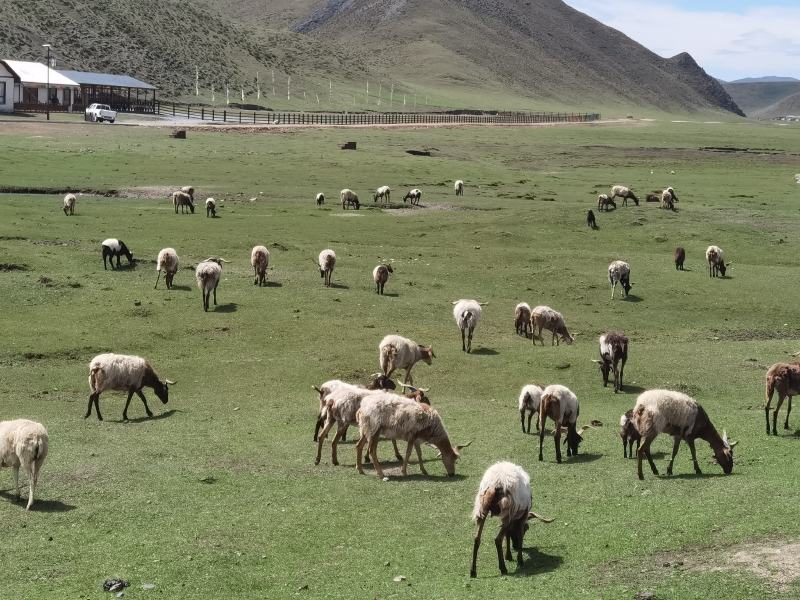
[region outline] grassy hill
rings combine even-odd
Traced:
[[[800,82],[792,82],[730,83],[724,85],[725,89],[748,116],[757,117],[782,116],[774,113],[782,111],[781,106],[785,101],[791,103],[790,98],[800,93]],[[781,114],[794,114],[784,112]]]

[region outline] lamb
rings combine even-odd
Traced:
[[[639,200],[632,190],[624,186],[618,185],[612,187],[610,197],[611,201],[618,197],[623,198],[622,206],[627,206],[628,199],[632,199],[637,207],[639,204]]]
[[[612,287],[612,300],[614,297],[617,283],[620,283],[623,290],[624,297],[627,297],[632,286],[630,282],[630,265],[626,262],[618,260],[611,263],[608,268],[608,280]]]
[[[561,464],[561,429],[565,424],[567,428],[567,456],[576,456],[578,452],[578,446],[582,440],[580,433],[576,430],[577,419],[579,415],[579,403],[575,394],[563,385],[554,384],[546,387],[542,392],[539,415],[540,422],[539,427],[540,438],[539,449],[539,461],[543,461],[543,443],[545,435],[545,426],[548,416],[555,422],[554,436],[557,462]]]
[[[789,430],[789,417],[792,407],[792,397],[800,393],[800,364],[794,363],[778,363],[771,366],[766,373],[765,384],[766,399],[765,405],[766,428],[768,436],[770,432],[769,413],[774,392],[778,391],[778,400],[773,415],[772,434],[777,436],[777,418],[784,399],[788,397],[788,406],[783,429]]]
[[[159,253],[157,257],[157,264],[156,268],[157,272],[157,278],[154,289],[157,289],[157,285],[162,271],[164,272],[167,289],[171,289],[174,276],[178,269],[179,263],[178,256],[174,248],[164,248]]]
[[[181,213],[185,213],[185,209],[188,207],[193,215],[194,211],[193,197],[188,193],[181,191],[175,191],[172,195],[172,200],[176,215],[180,206]]]
[[[336,256],[334,251],[330,249],[326,249],[321,251],[318,258],[319,269],[321,278],[323,278],[325,287],[331,287],[331,278],[336,262]]]
[[[461,180],[456,180],[454,184],[455,195],[458,196],[463,196],[464,190],[464,182]]]
[[[410,200],[412,206],[419,205],[421,198],[422,194],[421,190],[416,188],[409,191],[404,197],[404,203]]]
[[[706,251],[706,257],[708,265],[710,277],[716,277],[720,276],[725,277],[727,268],[733,263],[725,264],[724,258],[724,254],[721,248],[712,244]]]
[[[216,216],[216,202],[214,198],[210,197],[206,199],[205,204],[207,215],[207,219],[208,217],[215,218]]]
[[[19,471],[21,466],[28,476],[29,492],[26,510],[30,510],[34,502],[34,495],[40,471],[48,452],[49,439],[47,431],[40,423],[24,419],[0,422],[0,467],[8,466],[13,468],[17,500],[20,498]]]
[[[325,198],[324,194],[320,192],[321,193],[317,193],[316,198],[316,202],[318,206],[324,205],[325,199]]]
[[[607,213],[610,209],[609,207],[616,209],[616,204],[613,199],[606,194],[599,194],[598,197],[598,211],[601,212],[605,209]]]
[[[530,325],[531,307],[526,303],[523,302],[516,305],[514,314],[515,326],[515,330],[518,335],[522,335],[527,338],[530,333],[531,323]]]
[[[640,447],[641,437],[632,419],[633,413],[632,408],[622,415],[620,419],[620,434],[623,444],[623,452],[624,458],[634,458],[633,449],[633,443],[636,442],[638,452]]]
[[[451,303],[454,305],[453,314],[457,324],[461,331],[462,343],[462,351],[470,353],[474,330],[478,323],[482,315],[482,307],[486,303],[480,303],[474,300],[462,299]],[[466,346],[465,344],[465,336],[467,336]]]
[[[390,198],[391,190],[389,186],[385,186],[378,187],[373,197],[374,202],[377,202],[380,198],[381,202],[385,202],[390,203]]]
[[[674,203],[678,202],[678,198],[672,187],[668,187],[662,191],[661,196],[661,208],[664,209],[675,210]]]
[[[639,480],[643,480],[642,461],[646,456],[654,475],[659,475],[650,453],[650,447],[654,439],[663,432],[673,436],[674,442],[672,456],[667,469],[667,475],[672,475],[673,463],[679,447],[681,439],[685,440],[690,450],[696,474],[702,474],[695,453],[695,439],[700,438],[706,440],[713,450],[717,461],[725,474],[731,474],[733,466],[732,450],[736,443],[729,443],[726,431],[721,438],[704,409],[692,398],[680,392],[657,389],[640,393],[633,411],[632,420],[643,441],[637,452],[637,471]]]
[[[566,341],[564,343],[570,344],[574,341],[574,337],[569,334],[562,314],[547,306],[538,306],[531,310],[531,333],[532,341],[535,346],[535,340],[539,338],[544,346],[543,336],[541,335],[543,328],[552,332],[552,338],[551,345],[555,344],[560,346],[560,340]]]
[[[522,432],[526,434],[525,423],[525,412],[528,411],[527,432],[530,435],[532,417],[535,413],[539,413],[541,397],[543,391],[541,387],[535,384],[528,384],[523,387],[519,396],[519,409],[521,422]],[[539,430],[539,421],[537,417],[536,424],[536,429]]]
[[[386,378],[390,378],[394,371],[398,369],[405,369],[404,383],[413,384],[413,379],[411,375],[411,371],[414,365],[421,360],[430,366],[435,355],[431,346],[422,346],[411,340],[397,335],[386,335],[379,345],[379,360],[381,371]]]
[[[222,263],[227,261],[221,258],[215,257],[211,257],[197,264],[195,275],[198,287],[201,291],[203,302],[204,311],[208,311],[210,302],[209,302],[211,293],[213,292],[214,305],[217,306],[216,291],[222,272]]]
[[[340,380],[329,380],[318,386],[311,386],[319,395],[319,410],[313,438],[314,443],[318,440],[319,429],[324,425],[326,417],[327,397],[335,390],[341,388],[348,387],[352,389],[358,389],[359,386],[346,383]],[[377,373],[371,376],[370,382],[364,387],[369,390],[392,390],[396,389],[395,383],[381,373]],[[342,440],[346,440],[346,425],[342,435]]]
[[[114,267],[113,259],[116,257],[117,261],[116,269],[121,267],[120,260],[123,255],[127,258],[129,266],[133,266],[134,262],[133,256],[125,244],[125,243],[120,240],[112,238],[104,240],[101,244],[103,261],[104,263],[104,270],[108,270],[106,262],[108,258],[113,271]]]
[[[499,516],[501,520],[500,534],[495,538],[500,574],[507,575],[506,560],[512,560],[511,544],[517,552],[517,568],[523,565],[522,552],[524,535],[528,528],[528,521],[534,517],[547,523],[554,521],[531,512],[532,498],[529,475],[518,465],[508,462],[498,462],[489,467],[483,475],[474,503],[473,518],[477,525],[474,541],[470,577],[477,577],[476,564],[484,523],[489,516]],[[504,537],[506,541],[505,560],[503,554],[503,541]]]
[[[357,211],[360,207],[360,203],[358,197],[352,190],[348,189],[343,189],[340,193],[340,198],[342,209],[346,209],[349,206],[353,206]]]
[[[684,270],[684,265],[686,253],[684,247],[676,247],[674,254],[674,262],[676,270]]]
[[[600,336],[599,341],[600,360],[594,360],[599,366],[602,373],[604,387],[608,386],[609,373],[613,370],[614,380],[614,392],[616,393],[623,389],[623,380],[624,368],[627,360],[629,339],[624,334],[617,332],[610,332]]]
[[[77,198],[75,194],[69,193],[64,196],[63,203],[63,210],[66,216],[74,215],[74,210]]]
[[[592,229],[596,229],[598,228],[596,220],[596,218],[593,211],[590,209],[587,213],[587,226]]]
[[[252,247],[250,263],[254,270],[254,285],[259,285],[259,287],[266,285],[266,280],[270,257],[269,250],[264,246],[259,245]]]
[[[383,295],[384,291],[384,287],[389,278],[389,274],[394,272],[392,266],[388,264],[382,264],[375,267],[372,274],[373,276],[373,280],[376,285],[376,293]]]
[[[160,379],[148,361],[138,356],[107,353],[95,356],[90,363],[89,385],[91,393],[85,418],[90,417],[93,403],[96,410],[98,420],[103,421],[99,407],[99,398],[101,393],[107,390],[122,391],[128,391],[128,396],[123,412],[123,420],[128,420],[127,411],[132,397],[135,392],[143,402],[147,416],[153,417],[142,391],[144,387],[151,387],[164,405],[168,402],[169,385],[175,385],[175,381]]]

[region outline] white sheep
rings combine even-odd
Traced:
[[[726,431],[721,438],[704,409],[692,398],[681,392],[657,389],[644,392],[638,396],[632,415],[632,420],[642,439],[642,443],[637,452],[637,471],[639,480],[643,480],[642,459],[646,457],[654,475],[659,475],[650,453],[650,447],[654,439],[661,433],[672,435],[674,440],[672,456],[667,469],[667,475],[672,475],[673,463],[682,439],[686,441],[690,449],[695,472],[701,474],[695,451],[695,440],[699,438],[706,440],[713,449],[717,463],[721,466],[725,474],[731,474],[733,466],[732,450],[736,443],[729,443]]]
[[[181,213],[185,213],[185,209],[188,207],[193,215],[194,211],[193,197],[189,193],[181,191],[175,191],[172,195],[172,200],[176,215],[180,206]]]
[[[457,196],[463,196],[464,188],[464,184],[463,180],[456,180],[454,184],[454,189],[456,197]]]
[[[198,288],[200,289],[203,301],[204,311],[208,311],[210,302],[209,302],[211,293],[213,292],[214,305],[217,306],[216,291],[222,272],[222,263],[227,261],[221,258],[215,257],[211,257],[201,262],[196,267],[195,274]]]
[[[534,414],[539,413],[541,398],[543,391],[541,387],[535,384],[524,385],[520,393],[518,402],[522,429],[522,433],[526,433],[525,424],[525,413],[528,412],[527,433],[530,433],[531,427],[531,421]],[[536,424],[536,429],[539,430],[539,420],[537,417]]]
[[[385,285],[388,280],[390,273],[393,273],[393,267],[389,264],[383,264],[376,266],[373,270],[373,280],[376,285],[376,293],[383,295]]]
[[[546,387],[542,392],[540,404],[540,426],[539,461],[543,461],[543,442],[545,435],[545,424],[548,417],[552,419],[555,423],[554,437],[557,463],[561,463],[561,430],[564,425],[567,429],[567,456],[573,456],[578,454],[578,446],[582,439],[577,429],[577,419],[579,415],[579,403],[575,394],[563,385],[554,384]]]
[[[404,197],[404,203],[410,200],[411,206],[418,205],[421,199],[422,193],[420,189],[414,188],[407,193]]]
[[[318,206],[323,205],[324,205],[325,199],[325,198],[324,194],[320,192],[321,193],[317,193],[315,198]]]
[[[90,363],[89,370],[89,384],[91,393],[89,397],[89,404],[84,418],[89,418],[93,404],[99,420],[103,421],[99,407],[99,396],[105,390],[124,391],[129,392],[123,412],[123,419],[127,421],[127,410],[134,392],[138,395],[143,403],[148,417],[154,416],[147,404],[146,399],[142,392],[143,387],[151,387],[157,396],[165,405],[168,401],[168,386],[176,383],[173,381],[160,379],[148,361],[138,356],[107,353],[95,356]]]
[[[613,199],[609,198],[608,194],[599,194],[597,204],[599,213],[605,210],[607,213],[610,209],[609,207],[616,209],[616,204]]]
[[[474,330],[481,318],[482,314],[482,307],[487,303],[480,303],[474,300],[466,299],[462,299],[451,303],[454,305],[453,312],[454,318],[461,332],[462,342],[462,351],[469,353],[471,350],[471,344]],[[465,345],[465,335],[467,340]]]
[[[377,189],[373,197],[374,202],[377,202],[380,198],[381,202],[385,202],[390,203],[390,198],[391,190],[389,186],[384,185],[378,188]]]
[[[637,207],[639,204],[639,200],[632,190],[627,187],[618,185],[612,187],[609,197],[611,201],[620,196],[623,200],[622,206],[627,206],[628,199],[632,199]]]
[[[327,413],[327,398],[334,390],[342,388],[358,389],[361,387],[339,380],[329,380],[318,386],[311,386],[319,395],[319,410],[314,433],[313,442],[317,441],[320,428],[323,427]],[[371,376],[369,383],[364,387],[369,390],[376,390],[380,389],[389,390],[395,390],[396,384],[381,373],[376,373]],[[347,425],[342,433],[342,440],[346,440],[346,433]]]
[[[254,269],[254,285],[259,285],[259,287],[266,285],[267,270],[269,266],[270,254],[269,250],[264,245],[258,245],[253,247],[250,260],[251,265]]]
[[[178,270],[179,264],[178,256],[174,248],[163,248],[159,253],[157,257],[157,264],[156,268],[157,272],[157,279],[154,288],[156,288],[162,271],[164,272],[167,289],[171,289],[174,276]]]
[[[63,203],[63,210],[65,214],[69,216],[74,214],[74,210],[76,203],[77,198],[75,194],[69,193],[64,196]]]
[[[210,197],[205,200],[205,204],[207,216],[212,218],[216,217],[216,200],[212,197]]]
[[[336,262],[336,253],[331,249],[326,249],[320,252],[317,263],[319,267],[320,275],[324,280],[325,287],[330,287],[332,274],[334,270]]]
[[[340,191],[340,198],[342,209],[346,209],[347,207],[352,206],[356,209],[360,209],[360,203],[357,195],[351,189],[346,188]]]
[[[181,186],[180,191],[189,195],[192,199],[192,202],[194,199],[194,193],[195,191],[193,186]]]
[[[530,332],[530,325],[531,307],[526,303],[523,302],[516,305],[514,314],[515,330],[518,335],[522,335],[527,338]]]
[[[536,306],[531,311],[531,338],[534,345],[536,339],[539,339],[544,346],[543,336],[541,334],[543,329],[547,330],[552,332],[552,336],[551,345],[555,344],[560,346],[560,340],[566,341],[564,343],[570,344],[574,341],[574,337],[568,331],[562,314],[547,306]]]
[[[614,297],[617,283],[620,283],[626,298],[632,286],[630,282],[630,265],[626,262],[618,260],[612,262],[608,267],[608,279],[612,289],[612,300]]]
[[[35,490],[41,468],[48,453],[49,437],[46,429],[39,423],[23,419],[0,422],[0,467],[13,467],[17,500],[20,498],[19,471],[21,466],[27,475],[29,484],[29,492],[26,510],[30,510],[34,500]]]
[[[678,202],[678,198],[672,187],[668,187],[662,191],[661,198],[661,208],[664,209],[674,210],[674,203]]]
[[[422,346],[411,340],[398,335],[386,335],[379,345],[379,357],[380,367],[385,377],[389,378],[396,369],[405,369],[404,383],[414,384],[411,374],[411,370],[415,364],[421,360],[430,366],[435,355],[431,346]]]
[[[101,248],[104,265],[104,270],[107,269],[107,259],[108,259],[113,271],[114,267],[114,258],[118,259],[117,260],[116,268],[120,268],[120,264],[121,256],[126,256],[129,266],[133,266],[135,262],[131,253],[124,242],[118,239],[112,238],[104,240],[101,244]]]
[[[706,255],[709,271],[709,276],[712,277],[725,276],[727,268],[733,263],[725,264],[724,253],[720,247],[711,244],[706,251]]]

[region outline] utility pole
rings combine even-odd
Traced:
[[[41,45],[47,49],[46,69],[47,67],[47,88],[46,92],[47,96],[46,101],[46,117],[49,122],[50,118],[50,79],[49,75],[50,71],[50,60],[51,44],[45,44]]]

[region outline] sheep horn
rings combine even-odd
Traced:
[[[317,386],[313,385],[312,384],[312,389],[321,394],[322,392]]]
[[[168,380],[169,379],[165,380],[165,383],[169,385],[175,385],[176,383],[176,381]]]
[[[231,262],[223,258],[219,258],[220,261],[226,263],[228,263]]]
[[[528,515],[528,520],[532,519],[533,518],[540,520],[545,523],[550,523],[554,521],[555,520],[554,518],[550,518],[544,517],[532,511],[530,511]]]
[[[592,361],[593,363],[602,364],[602,361],[596,359],[592,359]]]
[[[489,304],[489,302],[485,302],[481,303],[479,301],[479,306],[484,306]]]
[[[420,391],[424,393],[425,393],[429,392],[431,388],[416,388]]]
[[[472,441],[471,439],[470,441],[465,444],[458,445],[456,446],[456,450],[461,450],[471,445]]]

